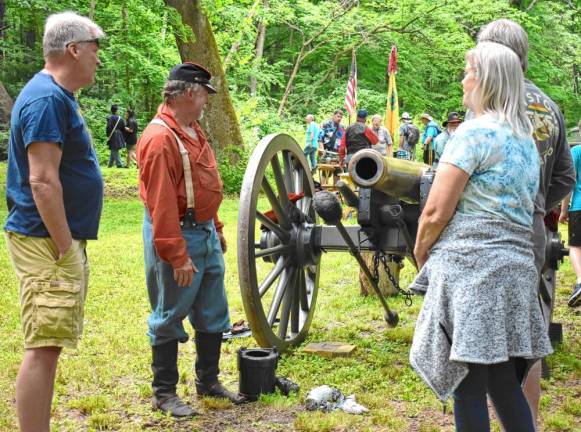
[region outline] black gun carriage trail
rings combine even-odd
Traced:
[[[410,294],[399,287],[399,272],[389,272],[389,262],[401,263],[406,257],[416,267],[413,253],[419,218],[428,196],[435,173],[429,166],[421,163],[385,157],[373,150],[363,150],[355,154],[349,164],[350,179],[359,187],[357,195],[346,182],[340,181],[336,185],[346,205],[357,209],[357,224],[343,226],[341,219],[343,212],[341,203],[336,195],[327,191],[316,192],[310,169],[302,150],[293,138],[285,134],[271,134],[261,140],[250,158],[241,189],[238,226],[238,266],[241,291],[245,312],[256,340],[261,347],[275,347],[282,351],[301,343],[307,335],[314,315],[319,288],[319,279],[324,251],[348,251],[355,259],[381,302],[387,324],[392,327],[397,325],[398,315],[389,306],[378,285],[378,268],[382,265],[393,285],[406,296],[406,303],[412,300]],[[566,252],[556,230],[548,230],[547,262],[541,290],[543,302],[552,307],[555,280],[554,273]],[[374,254],[372,270],[368,267],[361,255],[365,250]]]

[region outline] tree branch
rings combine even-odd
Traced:
[[[234,55],[238,50],[242,41],[243,36],[245,32],[245,26],[241,24],[241,27],[236,39],[232,44],[228,53],[224,60],[223,65],[224,73],[226,73],[228,67],[232,61]],[[248,13],[242,23],[252,20],[252,19],[258,8],[260,0],[255,0],[255,1]]]
[[[325,26],[320,29],[319,32],[315,33],[309,40],[305,42],[306,46],[310,45],[320,36],[327,31],[327,29],[339,19],[349,12],[355,5],[356,2],[352,1],[343,5],[343,10],[336,10],[328,21]]]
[[[307,40],[304,40],[304,33],[297,27],[290,23],[287,23],[288,26],[301,32],[303,40],[299,53],[296,58],[294,65],[286,86],[284,94],[280,102],[277,113],[280,117],[292,90],[293,83],[304,60],[313,53],[321,46],[326,44],[327,39],[318,40],[329,28],[332,24],[336,24],[338,20],[350,11],[355,5],[357,1],[351,1],[342,5],[344,10],[336,10],[322,28]],[[417,33],[427,38],[425,34],[422,33],[420,29],[408,30],[409,27],[422,16],[429,14],[439,8],[446,6],[448,2],[444,2],[434,6],[424,13],[416,15],[402,26],[398,28],[383,24],[377,26],[368,33],[359,32],[361,39],[360,44],[368,40],[369,35],[373,36],[390,31],[400,33]],[[336,56],[336,62],[334,59],[335,65],[339,57]],[[352,43],[351,50],[356,45]],[[315,45],[312,44],[317,41]]]
[[[539,0],[533,0],[529,6],[527,7],[526,12],[527,12],[531,11],[537,2]]]

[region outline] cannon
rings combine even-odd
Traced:
[[[361,259],[361,251],[376,252],[376,262],[384,265],[393,260],[400,262],[407,256],[415,265],[413,250],[420,211],[429,190],[434,172],[426,165],[414,162],[384,158],[375,150],[364,150],[355,154],[350,163],[351,179],[360,186],[358,195],[343,181],[336,185],[346,204],[357,209],[357,225],[344,226],[341,222],[341,204],[333,193],[316,192],[313,178],[302,150],[293,138],[285,134],[271,134],[261,140],[250,157],[241,188],[238,225],[238,265],[241,294],[246,315],[256,341],[263,347],[276,347],[281,351],[301,343],[306,336],[313,318],[319,287],[319,275],[323,253],[329,251],[347,251],[355,257],[378,294],[384,308],[386,321],[391,326],[396,325],[398,318],[378,289],[376,277]],[[398,284],[397,275],[392,275],[392,283]]]
[[[301,343],[307,335],[314,315],[319,287],[319,276],[323,252],[344,251],[352,254],[378,296],[385,311],[384,317],[389,326],[397,326],[398,314],[391,309],[377,286],[378,266],[383,265],[393,285],[398,287],[399,274],[391,274],[388,267],[390,261],[401,262],[406,257],[417,267],[413,253],[419,218],[428,196],[436,172],[428,166],[417,162],[384,157],[373,149],[361,150],[352,156],[348,169],[350,178],[359,188],[357,195],[343,180],[336,185],[346,205],[357,209],[357,224],[344,226],[341,221],[342,211],[341,204],[335,194],[323,191],[317,192],[309,167],[302,150],[293,138],[285,134],[271,134],[261,140],[251,155],[243,181],[240,197],[238,227],[238,265],[240,289],[246,315],[256,341],[263,347],[276,347],[281,352]],[[557,233],[553,233],[547,251],[553,273],[563,255],[563,246]],[[374,253],[374,269],[369,269],[360,255],[363,250]]]

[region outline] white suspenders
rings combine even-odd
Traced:
[[[183,143],[176,133],[162,120],[158,118],[154,118],[150,123],[162,126],[170,131],[176,139],[182,159],[184,175],[184,179],[186,188],[187,205],[186,216],[190,213],[193,219],[192,222],[195,225],[194,211],[195,205],[194,193],[191,170],[191,166],[187,151]],[[191,210],[191,213],[188,211]]]

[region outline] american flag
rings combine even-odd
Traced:
[[[350,117],[352,117],[356,109],[357,105],[357,73],[356,58],[355,51],[353,50],[350,76],[347,87],[344,106],[348,112]]]

